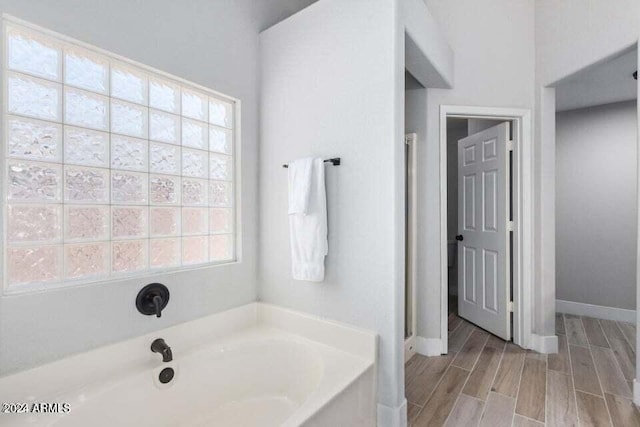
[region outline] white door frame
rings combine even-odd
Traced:
[[[405,338],[405,362],[409,360],[415,353],[417,332],[417,270],[416,265],[417,243],[416,233],[417,223],[417,133],[409,133],[405,135],[404,143],[408,146],[409,154],[409,162],[405,165],[408,179],[405,185],[409,186],[408,190],[409,208],[406,219],[409,232],[406,235],[406,245],[407,249],[405,260],[408,273],[405,278],[408,283],[411,290],[411,333],[409,337]],[[405,308],[405,322],[406,320],[406,306]]]
[[[447,248],[447,118],[471,118],[514,121],[513,133],[517,136],[513,152],[513,196],[512,200],[514,211],[513,270],[513,342],[523,348],[530,348],[532,329],[532,312],[533,242],[533,156],[531,111],[527,109],[445,105],[441,105],[440,110],[440,261],[441,276],[441,330],[442,354],[448,352],[447,309],[448,305]]]

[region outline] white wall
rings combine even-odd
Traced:
[[[637,42],[640,26],[640,3],[636,0],[535,0],[536,49],[537,79],[539,83],[547,85],[565,77],[583,68],[600,61]]]
[[[262,76],[261,84],[260,235],[260,299],[329,317],[373,330],[379,334],[378,397],[378,425],[402,425],[406,422],[403,351],[404,260],[404,174],[403,170],[405,119],[405,52],[421,82],[445,87],[453,71],[451,52],[425,5],[418,0],[323,0],[261,34]],[[280,165],[295,158],[309,155],[342,157],[342,167],[327,167],[327,185],[329,225],[329,255],[326,260],[326,275],[323,284],[296,282],[291,279],[286,206],[286,172]],[[411,113],[418,133],[425,136],[426,92],[422,89],[406,100],[415,108]]]
[[[535,310],[533,328],[538,335],[553,335],[555,306],[554,181],[554,145],[547,144],[554,131],[555,107],[552,93],[541,90],[542,86],[560,79],[594,61],[601,59],[635,43],[638,37],[638,22],[640,3],[634,0],[570,0],[559,2],[552,0],[529,0],[523,1],[495,0],[473,1],[424,0],[441,28],[454,51],[456,68],[453,90],[430,90],[428,118],[430,143],[421,155],[427,170],[420,182],[428,182],[421,204],[428,230],[424,238],[424,261],[419,272],[419,284],[426,287],[429,297],[421,308],[428,313],[426,322],[418,325],[419,335],[436,338],[440,332],[439,292],[440,282],[439,246],[438,165],[438,107],[443,104],[480,105],[536,109],[535,145],[536,165],[535,217],[536,253],[533,294]]]
[[[440,276],[447,273],[440,271],[439,140],[439,109],[442,104],[525,108],[534,109],[534,0],[513,1],[509,0],[425,0],[429,9],[441,27],[454,52],[455,68],[454,88],[450,90],[429,89],[427,118],[429,143],[419,152],[420,163],[424,166],[419,180],[424,186],[420,196],[420,208],[424,213],[421,217],[426,229],[419,245],[422,250],[418,282],[427,297],[420,302],[419,310],[427,316],[418,326],[419,335],[428,338],[440,338]]]
[[[261,80],[260,229],[260,300],[290,307],[374,330],[380,335],[378,383],[379,402],[390,407],[397,407],[404,397],[394,366],[397,328],[394,310],[394,185],[395,75],[393,2],[386,0],[357,0],[346,2],[338,0],[323,0],[261,34],[262,76]],[[296,282],[291,279],[287,211],[287,172],[281,165],[293,159],[310,155],[324,157],[341,156],[343,165],[336,167],[326,166],[326,175],[329,233],[329,254],[326,260],[326,275],[323,283]]]
[[[274,22],[280,15],[265,15],[257,9],[255,1],[241,0],[232,2],[197,0],[186,2],[166,0],[83,0],[0,0],[0,11],[16,16],[241,99],[242,103],[242,203],[243,207],[242,236],[243,259],[241,264],[202,269],[152,278],[167,283],[172,293],[170,302],[160,319],[140,315],[135,308],[135,296],[140,288],[151,281],[151,277],[55,290],[50,292],[0,298],[0,374],[21,369],[112,342],[121,340],[256,300],[257,230],[257,170],[258,30]],[[272,1],[270,11],[277,11],[280,1]]]
[[[556,279],[557,299],[625,309],[635,310],[636,302],[637,164],[637,107],[634,101],[559,113],[556,118]]]
[[[546,336],[554,335],[555,287],[555,193],[553,188],[555,159],[555,146],[547,144],[554,134],[555,106],[552,91],[545,91],[541,88],[597,60],[601,60],[637,42],[640,4],[634,0],[570,0],[559,2],[552,0],[493,0],[473,1],[424,0],[442,29],[455,54],[456,73],[452,90],[429,90],[428,131],[430,142],[419,155],[426,167],[420,182],[428,183],[420,201],[427,230],[419,247],[423,249],[418,281],[430,298],[422,301],[420,310],[427,313],[427,319],[418,325],[419,335],[436,339],[440,333],[439,289],[440,285],[439,213],[438,140],[439,129],[438,110],[441,104],[476,105],[529,108],[536,110],[535,143],[536,180],[534,224],[535,244],[535,265],[533,289],[534,311],[533,328],[535,333]]]

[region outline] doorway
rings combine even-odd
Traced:
[[[531,299],[523,296],[529,295],[531,283],[531,174],[532,166],[530,114],[528,110],[475,107],[441,106],[440,135],[441,229],[441,337],[443,355],[448,352],[448,314],[458,306],[461,315],[482,328],[530,349]],[[489,244],[487,231],[503,240],[500,246]],[[455,173],[456,191],[449,192],[455,154]],[[479,162],[481,159],[499,163],[505,167],[489,167],[491,163]],[[455,207],[451,210],[444,208],[450,205]],[[482,164],[486,164],[487,170],[482,170]],[[465,237],[470,244],[463,244]]]
[[[555,245],[556,331],[559,342],[559,353],[571,358],[582,355],[593,358],[597,377],[593,384],[599,385],[604,392],[616,394],[622,402],[630,405],[635,392],[637,401],[636,362],[638,215],[638,108],[637,84],[638,52],[635,44],[594,65],[578,71],[555,85],[554,147],[555,163]],[[601,399],[594,399],[594,405],[606,403]],[[606,404],[606,411],[616,410],[612,405]]]
[[[555,86],[555,191],[555,209],[556,303],[558,312],[634,322],[636,305],[637,215],[638,211],[637,168],[637,78],[638,54],[635,45],[592,67],[582,70],[567,78]]]
[[[466,118],[447,118],[447,184],[448,196],[447,213],[448,223],[447,232],[448,324],[457,316],[490,332],[506,341],[510,340],[512,334],[510,308],[512,290],[511,269],[511,247],[512,243],[510,226],[512,221],[511,196],[511,169],[513,140],[512,121]]]

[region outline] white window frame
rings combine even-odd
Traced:
[[[0,153],[0,160],[4,171],[0,176],[0,185],[3,199],[0,211],[2,229],[0,269],[3,273],[2,295],[10,295],[31,293],[87,284],[108,283],[139,277],[153,277],[183,271],[200,270],[242,263],[242,245],[241,154],[242,150],[241,127],[241,100],[163,71],[127,58],[109,51],[12,16],[3,12],[1,30],[0,56],[5,62],[0,68],[2,107],[1,132],[3,144]],[[7,93],[7,71],[11,72],[7,64],[6,39],[8,26],[35,32],[56,42],[77,47],[91,53],[107,57],[110,63],[116,62],[133,67],[149,74],[149,77],[158,77],[180,85],[180,95],[185,87],[230,103],[233,107],[232,148],[231,153],[233,170],[231,180],[233,202],[231,206],[233,218],[231,237],[233,242],[233,256],[230,260],[218,261],[210,261],[198,264],[153,269],[149,267],[149,253],[147,253],[147,269],[136,272],[112,273],[110,264],[107,275],[103,276],[74,279],[65,279],[63,272],[60,281],[40,282],[10,286],[7,267],[8,237],[8,188],[6,167],[8,158],[7,153],[7,117],[11,115],[8,110]],[[119,240],[112,237],[110,224],[108,237],[110,257],[108,261],[111,265],[111,243]],[[63,214],[60,220],[64,222],[64,209],[67,205],[64,200],[64,184],[62,184],[61,207]],[[62,87],[76,87],[64,84],[64,70],[60,80]],[[60,69],[64,69],[64,54],[62,50]],[[150,242],[151,236],[149,230],[147,236],[139,238]],[[185,236],[182,231],[173,238],[181,239]],[[183,209],[182,202],[171,206]],[[110,207],[117,206],[110,201],[105,206]],[[64,117],[64,100],[60,114]],[[111,88],[106,95],[111,101]],[[111,66],[107,69],[111,81]],[[109,162],[108,168],[110,172],[114,170]],[[62,248],[64,259],[64,244],[58,243]],[[62,168],[66,165],[63,159],[60,164]],[[147,99],[146,109],[151,108]],[[111,138],[110,125],[107,132]],[[61,127],[66,126],[62,118]],[[60,154],[64,156],[64,145]],[[147,135],[146,142],[152,142]],[[147,175],[154,174],[148,169]],[[64,90],[60,93],[64,99]],[[183,117],[180,110],[179,119]],[[207,205],[209,211],[213,206]],[[64,173],[60,176],[64,181]],[[210,176],[206,181],[211,182]],[[150,201],[146,206],[151,207]],[[182,147],[181,140],[178,145]],[[210,233],[205,236],[209,238]]]

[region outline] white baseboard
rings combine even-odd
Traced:
[[[439,338],[426,338],[418,336],[417,335],[415,343],[415,351],[420,354],[424,356],[438,356],[442,354],[442,340]]]
[[[556,300],[556,308],[557,312],[591,317],[610,320],[632,323],[636,324],[636,311],[611,307],[583,303],[570,301]]]
[[[405,398],[399,407],[392,407],[379,403],[377,405],[377,427],[407,427],[407,402]]]
[[[558,352],[558,337],[554,335],[552,336],[543,336],[531,333],[528,348],[542,354],[553,354]]]
[[[633,384],[633,403],[640,406],[640,385],[634,377]]]

